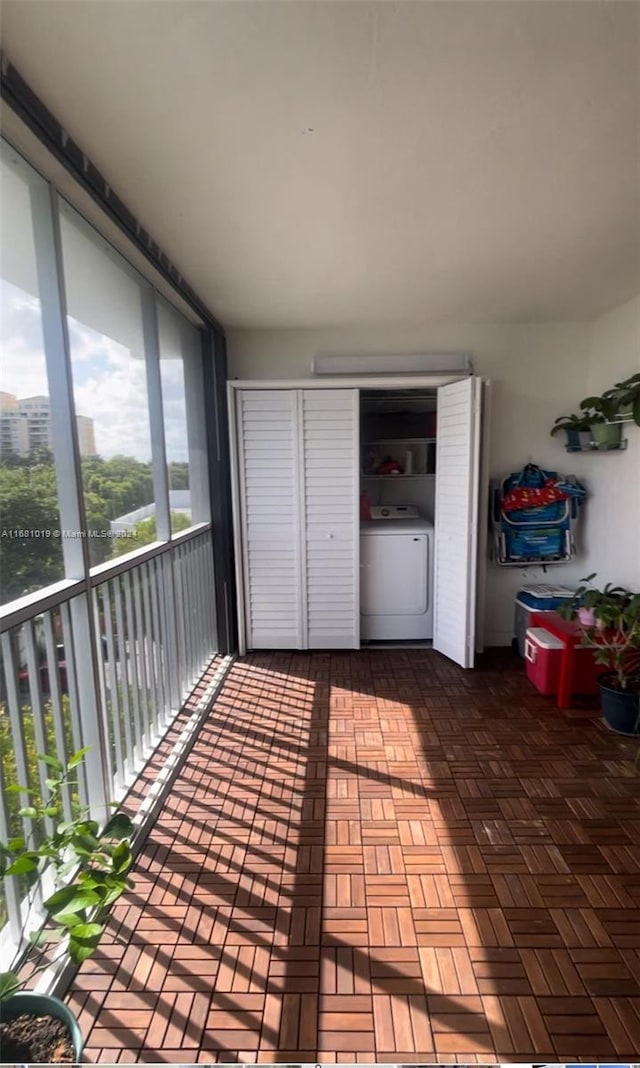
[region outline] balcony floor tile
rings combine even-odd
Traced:
[[[640,771],[634,760],[637,743],[610,734],[592,709],[559,710],[526,683],[521,662],[507,651],[488,654],[477,671],[465,673],[432,651],[415,649],[332,653],[256,654],[235,662],[136,864],[136,888],[118,903],[100,952],[81,967],[69,995],[86,1031],[86,1058],[92,1062],[382,1062],[630,1059],[640,1050]]]

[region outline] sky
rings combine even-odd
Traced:
[[[151,457],[145,363],[117,341],[69,317],[69,332],[76,413],[93,418],[97,453],[106,458],[122,453],[148,463]],[[20,398],[49,393],[46,372],[39,300],[6,280],[0,278],[0,390],[14,394]],[[188,461],[183,368],[181,359],[163,359],[161,363],[167,457],[168,461]]]

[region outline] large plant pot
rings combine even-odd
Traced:
[[[613,422],[605,422],[603,423],[594,423],[591,427],[591,433],[593,441],[598,445],[610,447],[620,444],[622,433],[622,424]]]
[[[0,1002],[0,1022],[7,1022],[23,1014],[38,1016],[49,1016],[60,1020],[65,1023],[70,1033],[75,1055],[75,1061],[80,1062],[83,1050],[84,1040],[77,1019],[65,1003],[54,997],[26,991],[17,993]],[[0,1063],[7,1063],[4,1059],[0,1051]]]
[[[624,691],[614,688],[615,676],[611,673],[606,673],[598,677],[601,695],[601,705],[605,721],[610,729],[618,733],[629,736],[637,736],[640,732],[640,689]]]

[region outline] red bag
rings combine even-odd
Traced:
[[[530,487],[518,486],[507,493],[502,500],[502,510],[506,513],[517,510],[538,507],[569,498],[569,494],[558,488],[554,479],[547,479],[542,487]]]

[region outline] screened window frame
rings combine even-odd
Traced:
[[[81,536],[62,539],[64,573],[59,580],[27,595],[35,610],[39,598],[46,599],[51,589],[57,589],[61,583],[86,581],[91,586],[121,572],[124,566],[136,564],[145,553],[153,555],[172,544],[180,542],[212,528],[212,508],[208,498],[209,518],[192,523],[187,529],[171,534],[169,492],[160,362],[158,304],[161,300],[175,316],[198,334],[202,383],[206,383],[204,323],[193,323],[131,263],[68,198],[59,193],[54,182],[38,171],[5,136],[0,136],[0,148],[3,158],[14,156],[27,172],[39,196],[31,196],[38,277],[42,290],[42,279],[46,274],[47,316],[42,306],[42,316],[47,377],[50,384],[50,412],[61,531],[82,531]],[[142,330],[145,362],[157,537],[153,543],[100,564],[90,564],[75,403],[67,314],[66,286],[60,223],[61,210],[66,211],[91,241],[103,247],[103,252],[141,288]],[[0,606],[0,623],[5,630],[7,619],[18,613],[25,598],[21,596]],[[206,399],[204,390],[197,399],[202,407],[198,429],[206,446]],[[210,459],[207,455],[206,491],[210,485]]]
[[[63,692],[68,695],[87,752],[85,757],[86,801],[92,818],[104,823],[114,801],[118,803],[220,648],[219,631],[220,592],[216,580],[214,537],[220,536],[212,517],[172,536],[169,526],[169,500],[158,336],[158,290],[57,188],[5,137],[0,137],[2,158],[17,159],[33,182],[32,215],[52,436],[61,530],[81,532],[81,536],[62,539],[64,575],[58,580],[0,606],[0,649],[8,709],[15,720],[21,710],[17,684],[22,663],[15,654],[14,638],[20,629],[31,636],[40,625],[47,639],[45,668],[56,681],[46,697],[59,720]],[[74,391],[60,225],[62,202],[141,288],[143,341],[151,438],[151,457],[159,541],[91,567]],[[131,767],[119,747],[110,737],[110,727],[116,735],[119,719],[117,662],[132,671],[133,689],[145,703],[146,728]],[[212,382],[211,351],[213,328],[205,320],[196,325],[162,294],[170,309],[198,332],[203,388],[198,400],[207,445],[221,429],[221,390]],[[11,881],[6,894],[8,921],[0,933],[0,951],[10,957],[26,947],[24,904]],[[27,666],[29,711],[42,734],[44,720],[40,665],[33,655],[33,640]],[[68,689],[62,692],[52,619],[55,612],[61,617]],[[8,826],[4,785],[0,783],[0,837],[5,839]],[[206,454],[207,483],[211,483],[221,453]],[[156,810],[152,807],[141,811],[143,823]],[[25,748],[16,742],[16,754]]]
[[[156,299],[161,384],[162,374],[161,308],[180,320],[178,324],[181,340],[181,356],[184,388],[190,500],[192,516],[192,523],[185,530],[172,533],[172,540],[212,523],[212,505],[210,493],[210,469],[205,408],[200,399],[205,395],[205,379],[202,355],[203,351],[201,335],[199,339],[201,357],[196,368],[190,358],[186,359],[182,344],[183,328],[198,330],[168,302],[159,292]],[[169,482],[168,469],[169,461],[167,457],[167,483]],[[165,449],[166,445],[166,419],[165,415]]]

